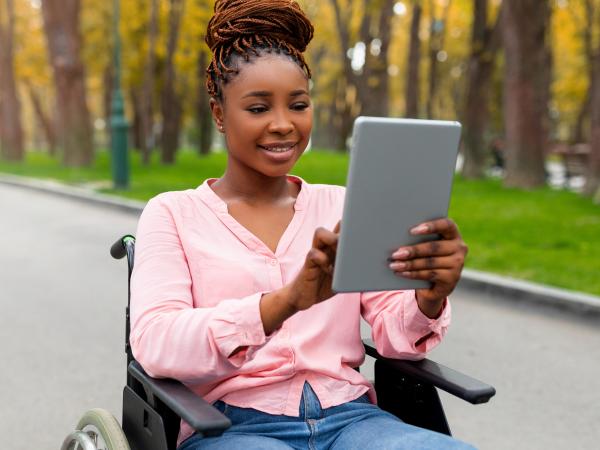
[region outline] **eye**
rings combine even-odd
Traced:
[[[263,105],[257,105],[246,108],[248,109],[246,110],[253,114],[259,114],[267,111],[267,107]]]
[[[292,110],[297,111],[302,111],[306,110],[309,106],[307,103],[303,102],[297,102],[299,103],[294,103],[291,107]]]

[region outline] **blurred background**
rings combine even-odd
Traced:
[[[296,172],[313,182],[344,184],[353,119],[361,115],[460,120],[464,128],[451,211],[472,248],[468,266],[600,295],[597,228],[600,218],[600,162],[600,0],[302,0],[301,4],[315,24],[316,36],[307,53],[313,74],[311,85],[315,108],[315,124],[310,154],[300,161]],[[223,143],[213,127],[205,86],[205,70],[211,58],[203,37],[215,3],[209,0],[0,0],[0,172],[58,180],[145,201],[160,191],[195,187],[207,176],[219,176],[224,166]]]
[[[592,349],[600,346],[600,238],[600,0],[302,0],[302,6],[314,22],[316,33],[307,55],[313,74],[311,85],[316,117],[310,150],[298,162],[293,172],[310,182],[345,185],[353,120],[359,115],[458,120],[464,125],[450,211],[470,249],[462,281],[491,276],[486,286],[461,284],[452,297],[454,325],[433,359],[494,385],[499,392],[489,405],[474,408],[445,395],[445,408],[455,435],[483,449],[598,449],[600,359]],[[6,449],[56,448],[86,409],[103,406],[119,418],[125,370],[122,321],[127,292],[125,265],[109,260],[108,247],[119,235],[134,233],[139,213],[146,200],[163,191],[193,188],[223,173],[227,160],[221,136],[213,127],[204,82],[210,56],[203,37],[214,6],[212,0],[0,0],[0,306],[3,376],[1,388],[0,432]],[[141,200],[127,210],[114,207],[114,197]],[[556,301],[538,302],[549,290]],[[523,280],[536,283],[520,294]]]

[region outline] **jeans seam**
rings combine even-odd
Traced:
[[[315,426],[314,428],[315,420],[313,419],[308,419],[307,422],[310,432],[308,443],[309,450],[316,450],[315,446],[314,441],[316,437]]]

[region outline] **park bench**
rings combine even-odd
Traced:
[[[573,177],[580,176],[585,176],[590,157],[591,147],[589,143],[584,143],[570,144],[562,142],[555,143],[552,143],[549,147],[549,155],[554,155],[558,156],[564,168],[565,174],[565,179],[564,183],[565,187],[570,186],[570,182]]]

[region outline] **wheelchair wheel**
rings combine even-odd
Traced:
[[[77,429],[87,434],[94,443],[97,450],[130,450],[127,440],[123,432],[121,427],[113,415],[109,412],[100,408],[87,411],[78,422]],[[76,446],[75,449],[80,448]]]

